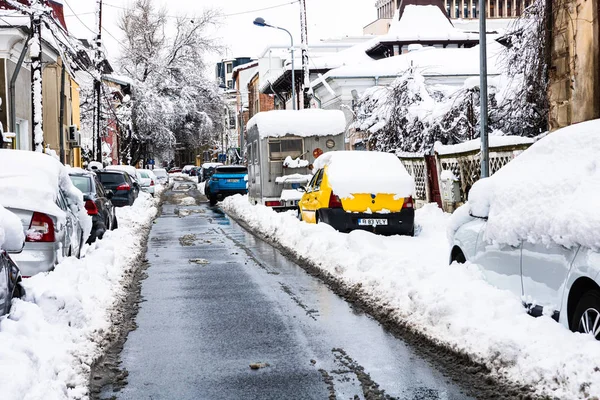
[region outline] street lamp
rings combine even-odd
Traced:
[[[295,110],[296,108],[295,77],[294,58],[294,48],[293,37],[291,33],[287,30],[283,28],[277,26],[271,25],[265,22],[264,18],[258,17],[253,21],[254,25],[261,27],[269,27],[281,30],[287,32],[290,37],[291,43],[291,56],[292,78],[292,109]]]

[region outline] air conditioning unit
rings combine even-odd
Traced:
[[[68,141],[71,145],[71,147],[81,147],[81,137],[80,133],[75,125],[72,125],[68,127]]]

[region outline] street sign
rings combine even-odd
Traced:
[[[219,154],[218,157],[218,161],[221,162],[225,162],[227,160],[226,155],[227,154]]]
[[[155,160],[153,159],[149,159],[147,164],[150,165],[155,165]]]

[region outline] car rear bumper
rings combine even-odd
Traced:
[[[218,199],[223,199],[223,198],[237,194],[246,195],[247,193],[247,189],[220,189],[215,190],[209,190],[209,195],[212,196],[216,197]]]
[[[51,271],[54,267],[57,261],[56,243],[37,243],[27,242],[22,252],[17,254],[13,253],[9,254],[11,258],[20,269],[22,276],[27,277],[32,276],[38,273],[43,272]]]
[[[386,214],[349,213],[341,209],[323,208],[319,210],[319,220],[330,225],[340,232],[349,232],[353,230],[363,230],[379,234],[388,235],[393,235],[397,234],[404,235],[414,235],[414,208],[406,208],[399,212],[395,212]],[[359,225],[359,219],[383,219],[387,220],[387,225]]]

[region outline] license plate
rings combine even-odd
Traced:
[[[239,181],[239,179],[227,179],[227,182],[230,183],[238,183]]]
[[[369,218],[367,219],[358,219],[358,225],[366,226],[383,225],[388,225],[388,220],[386,219],[379,219]]]

